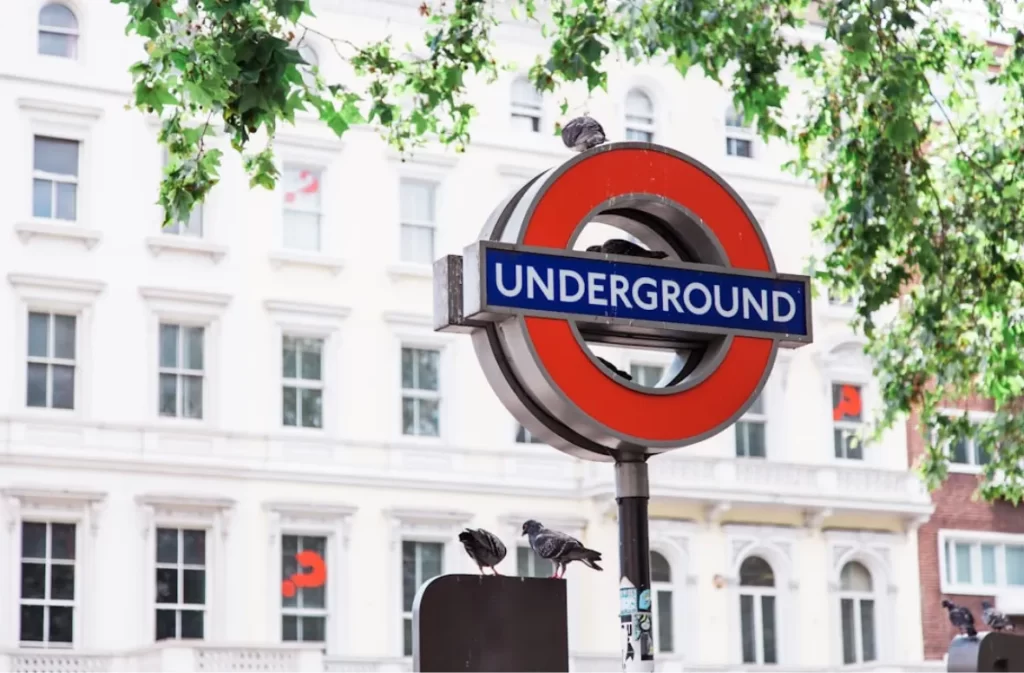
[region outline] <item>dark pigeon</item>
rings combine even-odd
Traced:
[[[485,574],[483,568],[490,568],[494,575],[499,575],[495,567],[505,558],[507,551],[505,546],[499,538],[485,529],[467,529],[459,534],[458,539],[463,545],[468,555],[478,565],[481,575]]]
[[[617,375],[627,380],[632,381],[632,376],[628,373],[624,371],[619,369],[614,365],[605,359],[600,357],[596,358],[604,365],[613,371]]]
[[[993,631],[1014,630],[1014,626],[1004,613],[994,608],[990,602],[982,600],[981,605],[983,610],[982,615],[984,623],[990,627]]]
[[[578,152],[582,152],[602,144],[607,140],[603,127],[594,119],[587,116],[573,118],[562,128],[561,137],[566,147]]]
[[[564,573],[568,564],[574,561],[580,561],[589,567],[599,571],[604,570],[596,563],[602,560],[601,553],[587,548],[578,540],[564,533],[547,529],[540,522],[533,520],[529,520],[523,523],[522,534],[528,535],[531,548],[542,558],[552,561],[555,567],[551,578],[559,578],[564,577]]]
[[[585,251],[599,253],[658,259],[663,259],[668,256],[666,252],[648,250],[627,240],[621,239],[610,239],[603,244],[589,246]]]
[[[977,632],[974,626],[974,617],[968,608],[955,605],[955,604],[948,600],[942,600],[942,605],[948,612],[949,621],[959,630],[961,634],[965,634],[969,637],[977,637]]]

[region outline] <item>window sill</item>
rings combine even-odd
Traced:
[[[433,278],[433,269],[431,265],[402,262],[388,267],[388,271],[389,275],[400,277],[425,278]]]
[[[187,237],[171,234],[156,235],[146,238],[146,244],[152,255],[156,257],[165,252],[172,252],[195,255],[210,258],[214,263],[218,263],[225,257],[227,250],[225,246],[194,237]]]
[[[1006,591],[1008,586],[992,585],[987,586],[971,585],[950,584],[944,581],[940,585],[941,593],[949,595],[993,596]]]
[[[287,266],[305,267],[311,269],[328,271],[333,275],[339,275],[345,263],[341,259],[319,253],[284,250],[279,250],[270,253],[269,258],[273,267],[278,269]]]
[[[977,465],[953,463],[951,461],[947,470],[951,473],[975,475],[981,475],[983,472],[983,467]]]
[[[32,220],[15,224],[15,231],[22,242],[27,244],[32,238],[37,237],[65,240],[84,244],[87,249],[91,250],[102,240],[102,234],[97,230],[88,228],[75,224],[64,224],[57,221],[37,220]]]

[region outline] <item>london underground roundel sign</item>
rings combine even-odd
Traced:
[[[778,273],[761,228],[739,196],[719,177],[694,159],[668,148],[646,143],[609,143],[583,153],[532,179],[494,211],[477,241],[461,256],[444,257],[435,264],[435,330],[469,332],[485,374],[506,407],[535,437],[581,458],[613,461],[618,451],[658,453],[706,439],[730,425],[754,402],[771,371],[778,348],[802,346],[812,341],[809,277]],[[588,343],[673,351],[677,356],[660,381],[651,386],[628,378],[591,352]],[[573,250],[581,231],[589,222],[608,224],[665,255],[662,259]]]

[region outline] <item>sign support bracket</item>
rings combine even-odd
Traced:
[[[615,485],[619,527],[620,591],[631,591],[636,600],[628,600],[629,608],[620,608],[622,671],[654,672],[654,632],[650,580],[650,553],[648,507],[650,495],[648,467],[644,455],[634,452],[621,452],[615,463]]]

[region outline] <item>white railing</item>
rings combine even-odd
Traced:
[[[114,659],[111,655],[83,653],[72,651],[19,650],[7,653],[0,652],[0,672],[19,673],[110,673]]]

